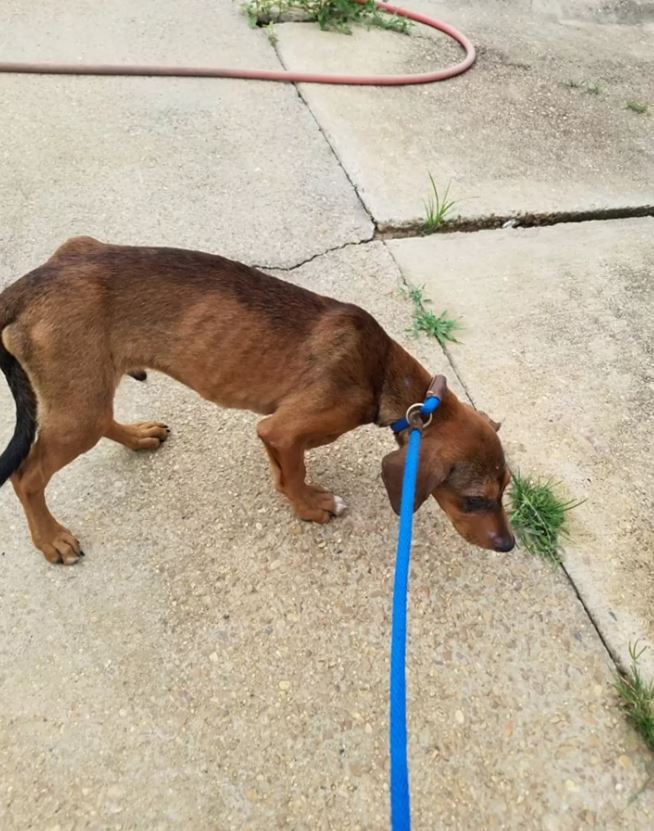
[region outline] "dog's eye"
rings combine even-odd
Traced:
[[[493,509],[491,501],[483,497],[475,496],[464,497],[462,507],[465,512],[479,512]]]

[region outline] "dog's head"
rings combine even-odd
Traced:
[[[510,479],[501,444],[497,435],[499,426],[486,415],[461,402],[452,393],[447,392],[432,424],[424,428],[420,452],[414,511],[432,494],[461,536],[469,542],[480,547],[500,551],[510,551],[515,543],[502,502],[503,493]],[[382,462],[382,476],[393,509],[399,514],[407,436],[403,434],[398,440],[401,448],[385,456]]]

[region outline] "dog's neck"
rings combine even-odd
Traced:
[[[422,365],[399,345],[393,341],[388,356],[382,389],[379,400],[378,415],[376,423],[380,426],[387,426],[405,416],[408,407],[415,403],[424,401],[432,376]],[[451,398],[452,394],[446,389],[445,400]]]

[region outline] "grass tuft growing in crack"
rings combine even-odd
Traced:
[[[271,20],[264,28],[265,32],[269,42],[273,47],[277,44],[278,38],[277,31],[274,24]]]
[[[597,82],[593,82],[587,81],[583,86],[584,90],[587,94],[594,95],[600,95],[603,91],[603,87]]]
[[[627,672],[623,674],[616,672],[614,685],[628,720],[640,734],[650,749],[654,752],[654,682],[647,683],[643,678],[639,669],[639,661],[646,647],[638,648],[638,640],[633,644],[629,644],[629,652],[631,659],[631,666]]]
[[[415,336],[423,333],[437,340],[442,347],[448,342],[460,343],[455,336],[462,328],[459,321],[452,319],[445,310],[438,315],[426,307],[431,304],[431,299],[424,297],[424,287],[404,287],[401,292],[413,303],[413,325],[409,332]]]
[[[431,188],[431,192],[425,202],[425,219],[423,225],[423,231],[428,234],[435,233],[443,227],[457,202],[449,197],[450,184],[447,185],[443,193],[441,194],[431,173],[429,173],[429,177]]]
[[[353,25],[357,24],[369,27],[373,26],[408,34],[411,23],[408,19],[395,14],[381,11],[376,6],[374,0],[366,0],[362,3],[355,0],[248,0],[243,7],[245,12],[253,26],[272,21],[279,20],[286,13],[295,11],[303,13],[309,20],[317,22],[322,30],[332,30],[351,35]]]
[[[649,108],[647,103],[639,101],[634,100],[630,100],[626,102],[626,108],[634,112],[639,114],[643,114],[647,113]]]
[[[512,477],[512,487],[510,493],[510,522],[521,544],[531,553],[556,564],[561,563],[561,537],[567,537],[566,516],[569,511],[582,503],[573,501],[563,501],[555,494],[552,481],[540,482],[516,473]]]

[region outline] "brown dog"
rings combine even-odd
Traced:
[[[218,256],[184,250],[112,246],[82,236],[68,241],[42,266],[19,280],[0,294],[0,364],[17,404],[16,430],[0,461],[0,485],[10,478],[24,509],[34,544],[50,562],[74,563],[82,553],[77,539],[50,515],[43,492],[54,473],[106,437],[135,450],[156,448],[167,438],[167,426],[154,422],[123,426],[113,419],[113,394],[123,374],[142,376],[142,368],[151,367],[177,379],[223,407],[249,409],[265,415],[256,428],[268,454],[276,488],[286,496],[300,518],[324,523],[346,507],[341,499],[305,480],[304,450],[332,442],[343,433],[368,422],[386,427],[403,416],[411,404],[423,401],[431,376],[360,307],[332,300]],[[509,478],[496,428],[489,418],[459,401],[440,378],[442,404],[423,434],[415,508],[432,493],[464,539],[482,547],[508,552],[514,543],[502,505],[502,495]],[[396,435],[400,448],[384,458],[382,474],[394,511],[399,507],[407,430]]]

